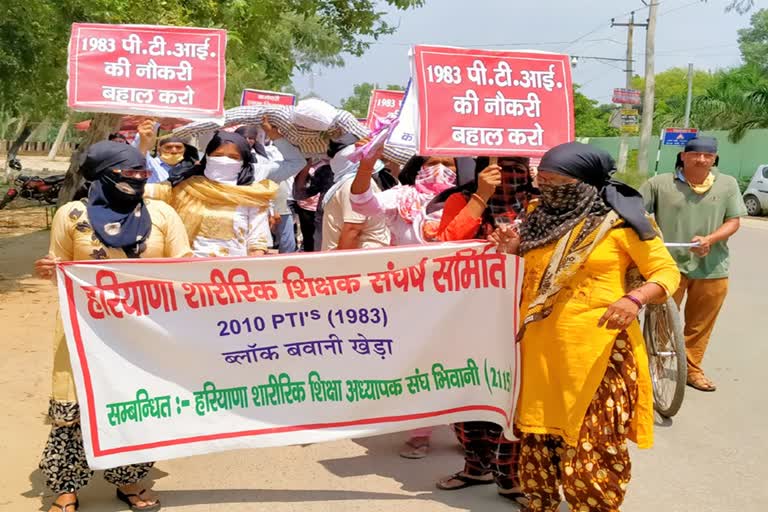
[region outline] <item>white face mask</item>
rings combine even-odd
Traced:
[[[225,184],[236,185],[238,176],[242,168],[243,164],[240,160],[236,160],[225,156],[208,156],[206,160],[206,166],[204,172],[205,176],[210,180]]]

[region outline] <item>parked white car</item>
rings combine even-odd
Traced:
[[[768,212],[768,165],[763,165],[758,167],[748,187],[743,195],[749,216],[758,216]]]

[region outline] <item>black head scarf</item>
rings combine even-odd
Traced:
[[[239,127],[235,132],[236,133],[247,139],[249,138],[254,140],[252,147],[253,151],[262,156],[266,158],[269,158],[264,145],[259,142],[258,139],[260,132],[258,127],[253,125]]]
[[[122,143],[107,141],[103,141],[90,146],[80,169],[85,179],[92,182],[88,195],[87,210],[91,226],[99,240],[107,247],[123,249],[129,258],[139,257],[146,247],[145,242],[151,232],[151,219],[143,199],[145,180],[126,178],[112,171],[118,169],[145,169],[146,159],[136,148]],[[118,185],[131,187],[133,194],[119,189]]]
[[[641,240],[650,240],[658,236],[646,215],[642,196],[638,191],[628,185],[611,178],[616,169],[614,160],[607,152],[590,145],[573,142],[557,146],[548,151],[543,157],[539,166],[540,170],[553,172],[577,179],[596,188],[599,195],[606,205],[615,211],[638,235]]]
[[[244,137],[236,133],[232,133],[223,131],[217,131],[212,137],[205,150],[205,155],[200,163],[192,168],[178,171],[174,168],[170,173],[169,180],[173,187],[193,176],[199,176],[204,175],[207,156],[223,145],[230,143],[236,146],[241,157],[242,167],[238,175],[237,185],[251,185],[254,180],[253,159],[248,142]]]

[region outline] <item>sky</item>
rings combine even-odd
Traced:
[[[391,12],[386,19],[399,28],[394,34],[380,38],[361,58],[346,56],[344,68],[314,68],[314,93],[336,105],[352,93],[353,85],[364,82],[405,85],[409,79],[408,48],[414,44],[432,44],[487,49],[541,50],[566,53],[572,56],[622,58],[626,55],[627,27],[611,27],[611,19],[626,23],[632,10],[636,11],[636,22],[645,22],[649,11],[640,0],[537,0],[523,2],[519,0],[427,0],[424,7],[404,12],[381,6]],[[726,0],[660,0],[656,45],[656,72],[693,63],[697,69],[712,70],[737,66],[741,63],[736,30],[749,26],[750,14],[725,13]],[[582,92],[601,103],[609,103],[613,89],[625,85],[624,63],[581,58],[573,71],[574,82],[582,85]],[[636,28],[634,40],[635,74],[644,75],[644,52],[646,32],[645,28]],[[302,96],[312,91],[312,77],[308,74],[296,74],[293,85]]]

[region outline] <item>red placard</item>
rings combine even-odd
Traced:
[[[292,94],[268,91],[251,89],[244,89],[241,98],[241,106],[274,105],[294,106],[296,102],[296,96]]]
[[[376,89],[372,93],[369,105],[368,116],[366,123],[370,129],[373,127],[373,123],[376,117],[383,119],[390,118],[396,118],[400,110],[405,95],[405,91],[399,91],[383,90]]]
[[[226,75],[225,53],[227,39],[226,30],[156,26],[93,24],[74,23],[72,29],[69,50],[68,106],[74,110],[120,113],[135,113],[167,117],[206,118],[223,116]]]
[[[419,155],[478,156],[541,156],[551,147],[574,140],[575,130],[570,62],[567,55],[531,52],[495,51],[429,46],[416,46],[414,50],[415,81],[418,87],[419,121]]]

